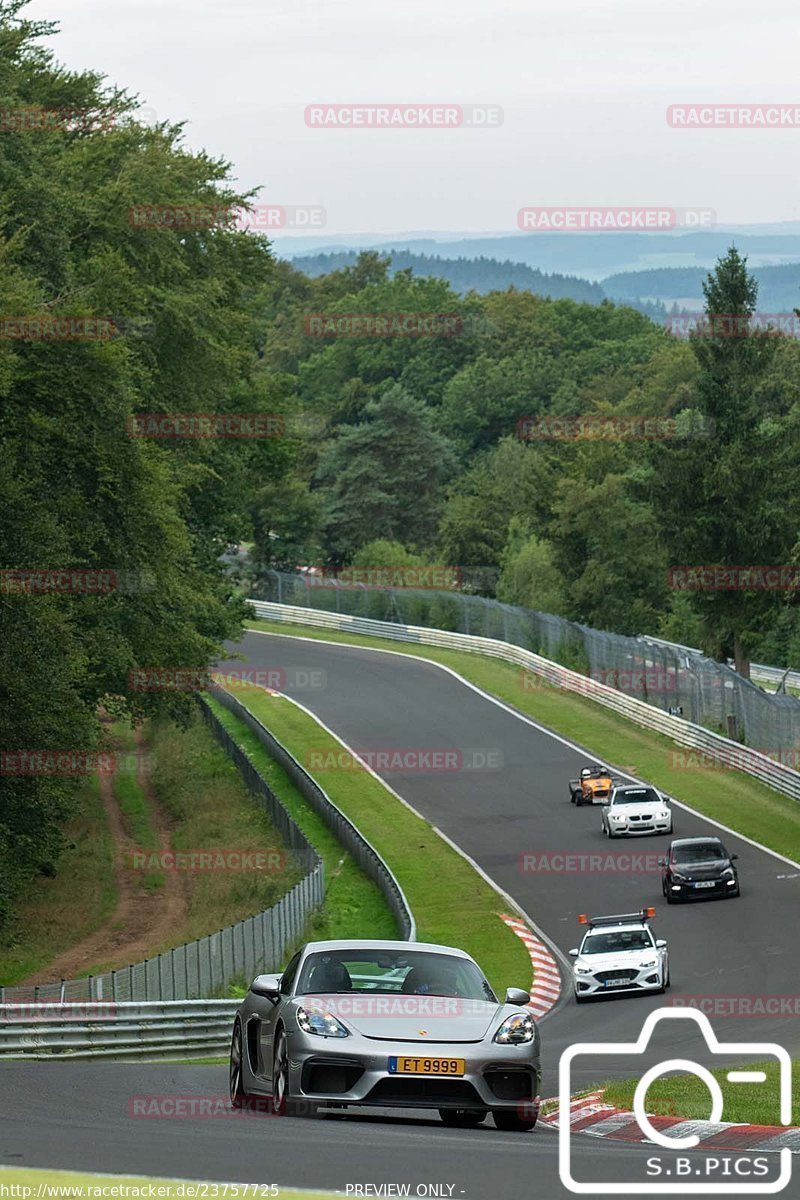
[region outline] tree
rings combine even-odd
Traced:
[[[782,360],[780,338],[751,330],[749,319],[756,309],[757,286],[736,248],[731,247],[704,284],[707,326],[690,340],[698,363],[697,406],[709,424],[713,434],[681,445],[665,443],[658,448],[656,496],[661,527],[673,566],[739,568],[777,566],[789,562],[800,522],[800,500],[792,481],[797,468],[799,428],[795,389],[781,385],[776,378],[776,359]],[[737,670],[748,678],[751,650],[785,602],[781,591],[751,585],[739,575],[710,590],[703,584],[690,592],[692,606],[702,619],[706,635],[705,650],[717,657],[733,656]]]
[[[430,411],[397,383],[365,407],[365,422],[343,429],[321,457],[317,476],[322,492],[324,534],[329,558],[335,562],[349,561],[361,546],[378,537],[417,547],[428,545],[434,534],[441,509],[444,483],[455,465],[451,443],[434,429]]]
[[[502,571],[497,587],[497,598],[511,604],[558,615],[565,615],[567,610],[566,585],[562,575],[554,563],[552,548],[548,542],[527,530],[525,524],[515,517],[510,524],[508,541],[502,556]]]

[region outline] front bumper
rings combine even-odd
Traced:
[[[738,879],[721,878],[716,880],[683,882],[673,881],[667,885],[667,891],[675,898],[684,899],[735,894],[738,886]]]
[[[670,815],[665,818],[644,818],[623,822],[613,822],[609,820],[608,824],[611,832],[618,836],[634,836],[658,833],[670,833],[672,825],[672,819]]]
[[[605,996],[613,994],[627,994],[658,991],[662,986],[661,964],[640,970],[614,970],[598,971],[597,975],[574,975],[575,995],[582,997]],[[633,978],[620,980],[620,973]]]
[[[295,1098],[321,1103],[328,1102],[345,1105],[417,1108],[504,1108],[513,1111],[538,1099],[541,1083],[540,1057],[533,1052],[532,1045],[504,1046],[494,1043],[430,1043],[381,1041],[359,1037],[343,1039],[323,1038],[295,1033],[289,1039],[290,1094]],[[389,1072],[389,1056],[465,1059],[465,1074],[457,1077],[444,1076],[402,1075]]]

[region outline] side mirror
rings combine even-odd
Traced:
[[[521,1006],[530,1003],[530,996],[528,992],[523,989],[512,987],[506,989],[505,1002],[507,1004]]]
[[[733,861],[738,860],[739,855],[734,853],[730,855],[730,860]]]
[[[568,952],[571,957],[577,957],[580,951],[576,948],[571,948]]]
[[[656,939],[656,948],[661,949],[666,948],[668,942],[664,939]]]
[[[251,984],[249,991],[255,995],[265,997],[276,1003],[280,996],[280,977],[276,975],[263,974],[256,977]]]

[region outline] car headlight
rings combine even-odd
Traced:
[[[349,1032],[343,1024],[332,1014],[322,1011],[308,1011],[302,1007],[298,1007],[296,1015],[298,1025],[303,1032],[326,1037],[336,1037],[340,1038],[349,1036]]]
[[[640,969],[647,969],[653,967],[657,965],[657,959],[652,959],[644,962],[640,964]]]
[[[672,874],[673,880],[683,883],[683,882],[687,882],[687,877],[679,872],[673,871]]]
[[[625,814],[619,813],[613,813],[613,811],[610,815],[610,819],[617,821],[621,821],[626,820]]]
[[[505,1019],[494,1035],[493,1041],[502,1044],[521,1044],[533,1041],[536,1031],[535,1021],[528,1013],[515,1013]]]
[[[729,867],[722,870],[722,876],[726,878],[734,878],[734,873],[733,868]]]
[[[664,810],[656,813],[657,819],[667,819],[669,816],[669,810]]]

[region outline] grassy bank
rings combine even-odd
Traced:
[[[244,783],[239,772],[197,714],[186,730],[167,723],[147,728],[150,785],[155,798],[168,823],[171,844],[175,853],[199,850],[243,852],[277,850],[279,854],[264,856],[265,868],[256,870],[188,870],[185,877],[188,908],[186,922],[174,944],[197,938],[272,906],[302,877],[305,868],[284,851],[279,831]]]
[[[56,865],[56,874],[52,877],[40,876],[35,880],[23,902],[18,905],[11,934],[4,945],[0,945],[0,982],[9,986],[41,969],[60,951],[85,937],[109,919],[114,910],[117,897],[112,841],[97,778],[93,776],[86,779],[78,795],[75,814],[64,829],[64,848]]]
[[[591,754],[642,778],[706,815],[796,861],[800,861],[800,805],[733,769],[688,769],[680,763],[687,752],[666,737],[638,727],[587,698],[552,687],[542,687],[519,667],[473,653],[416,646],[372,637],[267,621],[250,621],[249,628],[389,650],[438,662],[555,732],[588,748]]]
[[[766,1125],[780,1125],[778,1101],[778,1065],[775,1061],[758,1064],[747,1063],[747,1069],[764,1071],[768,1078],[764,1084],[730,1084],[726,1078],[727,1068],[715,1070],[711,1072],[720,1084],[724,1100],[723,1120],[738,1123],[748,1123]],[[692,1075],[677,1075],[659,1078],[648,1088],[646,1108],[649,1114],[685,1117],[689,1119],[709,1119],[711,1107],[710,1093],[702,1080]],[[631,1110],[637,1079],[611,1081],[603,1084],[604,1098],[607,1102],[625,1110]],[[800,1126],[800,1062],[794,1062],[793,1067],[792,1123]]]
[[[361,766],[345,771],[321,772],[316,777],[334,803],[347,815],[392,868],[417,920],[417,939],[463,947],[480,963],[494,987],[502,993],[507,986],[529,986],[531,975],[530,959],[522,942],[501,922],[497,914],[506,907],[501,897],[421,818],[417,816]],[[337,752],[341,746],[310,716],[283,697],[271,696],[260,689],[237,689],[237,696],[302,763],[310,750]],[[360,936],[383,936],[363,920],[359,929]]]
[[[220,705],[211,700],[212,707],[222,723],[243,749],[322,858],[325,866],[326,900],[324,910],[315,917],[308,932],[313,939],[358,937],[397,938],[399,934],[395,920],[378,888],[365,875],[296,788],[286,773],[266,752],[245,724]]]

